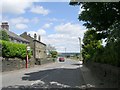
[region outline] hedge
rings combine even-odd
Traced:
[[[0,44],[2,45],[2,57],[7,58],[13,58],[17,57],[18,58],[25,59],[26,57],[26,44],[22,44],[10,42],[8,41],[0,40]],[[31,52],[32,51],[28,52],[29,59],[31,56]]]

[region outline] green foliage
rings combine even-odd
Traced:
[[[83,42],[84,44],[82,46],[83,49],[82,50],[83,59],[86,61],[94,59],[93,58],[93,56],[97,51],[98,50],[102,47],[101,45],[101,41],[99,40],[97,40],[97,34],[95,30],[90,30],[86,31],[86,33],[84,35]]]
[[[48,44],[46,48],[48,55],[52,54],[51,53],[51,51],[56,51],[56,48],[53,46],[49,44]]]
[[[98,2],[93,2],[95,3],[91,2],[84,2],[80,4],[82,4],[82,8],[85,10],[80,14],[79,19],[79,20],[86,21],[86,22],[87,23],[83,24],[89,28],[93,28],[92,27],[96,28],[96,30],[103,31],[101,30],[106,30],[117,20],[119,20],[119,13],[120,15],[119,9],[120,11],[119,7],[119,3],[115,3],[111,2],[107,3],[109,2],[104,3],[106,2],[100,2],[102,3]]]
[[[108,35],[108,29],[116,20],[120,20],[120,10],[119,5],[120,7],[120,2],[77,2],[79,3],[74,4],[76,3],[72,3],[71,5],[79,5],[83,6],[81,8],[84,10],[79,14],[79,18],[77,18],[81,21],[85,21],[84,22],[83,26],[84,25],[88,28],[95,28],[95,30],[100,31],[102,32],[100,34],[103,36],[100,38],[106,38]]]
[[[106,55],[107,58],[104,59],[105,61],[113,65],[120,66],[120,49],[119,51],[120,47],[120,21],[116,21],[110,28],[109,31],[109,35],[107,40],[107,44],[105,49],[106,49],[103,54],[107,54]]]
[[[79,14],[79,18],[77,18],[81,21],[84,21],[84,26],[89,29],[94,28],[95,31],[89,31],[89,30],[85,33],[83,43],[84,43],[82,52],[84,60],[91,60],[97,62],[109,64],[117,66],[120,66],[120,32],[120,2],[77,2],[72,2],[72,0],[71,0],[70,5],[81,5],[81,8],[84,10]],[[105,47],[101,46],[101,41],[99,41],[103,39],[107,39],[106,43],[107,43]],[[96,30],[96,34],[95,32]]]
[[[0,40],[2,40],[9,41],[9,37],[5,30],[0,30]]]
[[[57,58],[58,54],[57,51],[50,51],[50,54],[52,58]]]
[[[115,22],[110,28],[109,33],[108,40],[107,38],[107,43],[105,47],[102,47],[95,51],[95,55],[94,53],[93,58],[92,60],[96,62],[104,63],[105,64],[109,64],[120,67],[120,49],[119,51],[120,45],[120,22]]]
[[[0,40],[0,44],[2,44],[2,57],[7,58],[13,58],[17,57],[23,59],[27,58],[26,57],[26,45],[24,44],[15,43],[2,40],[1,42]],[[29,54],[29,59],[31,56],[31,52],[27,53]]]

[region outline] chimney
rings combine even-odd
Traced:
[[[30,34],[27,35],[30,36]]]
[[[9,27],[8,22],[2,22],[1,28],[7,30],[9,30]]]
[[[34,38],[36,41],[37,37],[36,32],[34,35]]]
[[[41,38],[39,34],[38,40],[41,41]]]

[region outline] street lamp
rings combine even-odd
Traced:
[[[80,49],[80,60],[82,60],[82,54],[81,51],[82,53],[81,49],[82,47],[81,42],[81,38],[79,37]]]
[[[30,46],[27,46],[26,49],[26,68],[28,68],[28,51],[30,51]]]
[[[65,49],[65,58],[66,56],[66,47]]]

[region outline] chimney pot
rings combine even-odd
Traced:
[[[1,28],[7,30],[9,30],[9,27],[8,22],[2,22]]]
[[[38,40],[41,41],[41,38],[39,34]]]
[[[34,38],[36,41],[37,37],[36,32],[34,35]]]

